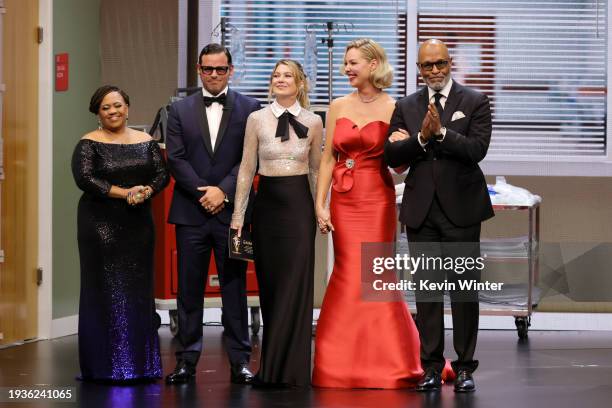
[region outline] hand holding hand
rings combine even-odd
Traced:
[[[330,213],[329,209],[322,207],[318,206],[316,210],[317,222],[319,229],[321,233],[326,234],[331,231],[335,231],[334,227],[330,220]]]

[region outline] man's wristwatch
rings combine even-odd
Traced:
[[[446,134],[446,129],[445,127],[441,127],[438,133],[434,135],[435,140],[438,141],[438,142],[443,140]]]
[[[230,202],[228,197],[226,193],[224,196],[224,203],[228,204]]]

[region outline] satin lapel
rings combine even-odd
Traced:
[[[235,98],[234,92],[228,89],[225,105],[223,111],[219,129],[214,149],[214,152],[217,152],[219,146],[226,132],[231,115]]]
[[[211,157],[213,156],[213,151],[212,147],[211,140],[205,106],[203,100],[201,91],[199,91],[199,94],[196,98],[196,107],[195,111],[198,116],[198,120],[201,132],[201,135],[206,149]]]
[[[460,85],[454,81],[450,91],[444,107],[443,114],[441,118],[441,122],[442,126],[446,126],[449,123],[453,113],[455,112],[461,101],[463,92]]]

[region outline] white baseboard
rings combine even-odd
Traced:
[[[612,331],[612,314],[608,313],[541,313],[535,312],[532,316],[530,330],[580,330],[589,331],[593,330],[606,331]],[[499,316],[481,315],[479,322],[480,330],[515,330],[514,317],[510,316]],[[52,320],[51,338],[55,338],[69,335],[76,334],[78,329],[78,315]],[[221,322],[221,308],[205,308],[203,322]],[[168,310],[157,310],[161,317],[162,324],[169,324]],[[444,315],[446,329],[452,328],[452,319],[450,315]],[[320,309],[315,309],[312,314],[315,320],[319,318]]]
[[[78,315],[69,316],[57,319],[53,319],[51,325],[51,332],[50,337],[51,339],[76,334],[78,331]]]

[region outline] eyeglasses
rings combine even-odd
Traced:
[[[416,63],[419,67],[425,71],[432,71],[434,66],[435,65],[438,70],[442,70],[448,66],[449,62],[448,60],[440,60],[438,61],[432,62],[428,62],[421,64]]]
[[[200,71],[205,75],[212,75],[213,71],[215,71],[219,75],[226,75],[230,68],[229,66],[200,66]]]

